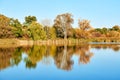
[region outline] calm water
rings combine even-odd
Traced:
[[[34,46],[28,47],[8,48],[0,48],[0,80],[120,80],[120,45],[108,45],[110,44],[104,45],[98,45],[92,44],[94,45],[84,44],[86,45],[72,46]]]

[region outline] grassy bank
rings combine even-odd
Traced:
[[[14,47],[21,46],[25,46],[40,45],[66,45],[64,44],[69,45],[77,45],[85,43],[94,42],[117,42],[115,43],[120,42],[120,39],[118,38],[92,38],[90,39],[68,39],[66,40],[62,39],[48,40],[39,40],[33,41],[35,40],[29,40],[15,39],[0,39],[0,47],[5,47],[14,46],[12,47],[16,46]]]
[[[15,46],[19,45],[19,41],[16,39],[0,39],[0,47],[17,47]]]
[[[4,47],[15,46],[15,47],[20,46],[26,46],[39,45],[66,45],[64,44],[69,45],[76,45],[80,43],[86,43],[89,41],[82,39],[68,39],[66,40],[62,39],[48,40],[35,40],[37,41],[32,40],[28,40],[14,39],[0,39],[0,47]]]

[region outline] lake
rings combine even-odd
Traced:
[[[80,44],[82,45],[70,46],[65,46],[67,45],[61,46],[41,46],[37,45],[33,46],[13,47],[0,47],[0,80],[120,80],[120,45],[114,44]]]

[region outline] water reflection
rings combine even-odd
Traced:
[[[107,48],[111,49],[115,51],[119,51],[120,49],[120,45],[112,44],[103,44],[97,45],[99,44],[94,44],[90,47],[97,49],[107,49]]]
[[[79,57],[78,62],[78,64],[85,64],[89,63],[92,57],[93,55],[94,57],[94,53],[90,51],[91,48],[100,49],[107,49],[109,48],[115,51],[119,51],[120,50],[120,46],[118,45],[110,45],[106,44],[108,45],[102,45],[104,44],[99,45],[91,44],[93,45],[85,44],[84,45],[72,46],[65,46],[67,45],[61,46],[29,46],[25,47],[11,48],[0,48],[0,70],[7,69],[9,67],[14,66],[16,66],[14,65],[19,66],[19,63],[23,60],[26,67],[27,68],[32,68],[32,69],[36,68],[37,64],[42,61],[43,63],[48,65],[52,63],[50,63],[51,57],[54,61],[54,65],[55,64],[57,68],[64,70],[71,70],[73,65],[74,65],[74,61],[72,59],[73,56],[75,55]],[[22,59],[22,54],[26,54],[27,56],[23,58]]]

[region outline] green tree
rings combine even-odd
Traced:
[[[43,28],[43,26],[38,23],[34,22],[32,22],[28,27],[28,33],[30,37],[34,40],[42,40],[46,39],[46,34]]]
[[[44,30],[46,33],[46,35],[47,39],[51,39],[50,28],[51,27],[46,26],[45,25]]]
[[[109,30],[108,29],[104,27],[105,28],[100,29],[102,28],[96,28],[95,31],[100,32],[102,34],[106,34]]]
[[[26,16],[25,19],[24,26],[29,26],[33,21],[37,21],[37,18],[34,16]]]
[[[44,29],[46,33],[47,39],[55,39],[56,38],[56,34],[55,29],[54,27],[49,27],[45,26]]]
[[[104,27],[104,28],[101,29],[102,34],[106,34],[108,31],[108,29]]]
[[[13,33],[14,33],[17,38],[22,37],[23,33],[22,28],[22,24],[17,20],[19,19],[15,19],[11,18],[10,21],[10,25],[12,28]]]

